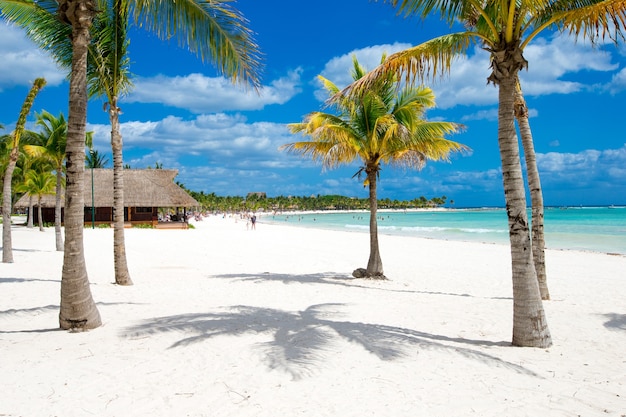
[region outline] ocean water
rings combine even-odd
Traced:
[[[378,224],[379,234],[400,235],[447,240],[474,241],[494,243],[509,243],[507,219],[505,209],[454,209],[439,211],[378,211]],[[544,224],[546,247],[550,249],[579,250],[626,255],[626,207],[584,207],[546,208],[544,214]],[[262,216],[261,222],[308,227],[369,233],[369,212],[329,212],[310,214],[266,214]]]

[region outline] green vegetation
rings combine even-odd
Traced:
[[[239,196],[218,196],[214,193],[206,194],[202,192],[186,191],[200,203],[203,210],[222,212],[247,211],[290,211],[349,210],[370,210],[369,198],[357,198],[338,195],[296,196],[283,196],[260,198],[255,195],[251,195],[247,198]],[[410,200],[378,199],[378,207],[382,209],[404,209],[440,207],[446,203],[447,197],[445,196],[428,199],[423,196]]]
[[[142,224],[137,224],[133,225],[133,228],[147,229],[151,229],[153,228],[152,224],[144,223]]]

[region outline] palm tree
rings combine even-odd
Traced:
[[[547,284],[547,278],[545,262],[544,210],[543,201],[543,196],[538,168],[536,163],[536,159],[533,140],[528,117],[528,112],[518,76],[516,83],[515,102],[514,108],[515,110],[515,118],[519,127],[521,140],[525,158],[528,186],[531,199],[531,222],[532,226],[531,235],[531,244],[534,264],[541,297],[542,300],[549,300],[550,296]],[[479,16],[475,10],[470,12],[465,21],[466,26],[472,30],[476,30],[476,24],[479,20]]]
[[[512,344],[518,346],[547,347],[552,343],[541,299],[533,257],[519,149],[515,129],[514,99],[518,72],[528,64],[523,55],[525,47],[543,31],[552,28],[587,37],[593,41],[606,35],[615,38],[621,35],[626,18],[624,0],[584,0],[579,2],[559,1],[537,1],[517,2],[512,0],[479,2],[470,0],[463,0],[443,3],[426,0],[390,0],[391,4],[407,15],[417,15],[424,18],[436,11],[452,25],[459,20],[465,22],[471,21],[470,28],[464,32],[445,35],[404,51],[391,55],[388,60],[372,72],[369,79],[351,86],[344,95],[367,90],[367,86],[377,78],[391,73],[409,82],[449,70],[453,57],[465,52],[474,41],[479,43],[491,54],[491,72],[488,82],[498,86],[498,141],[500,152],[511,249],[514,308]]]
[[[129,24],[128,18],[130,3],[123,0],[99,0],[99,7],[101,12],[96,15],[93,31],[94,37],[91,44],[88,59],[88,92],[90,97],[100,96],[106,98],[104,109],[108,112],[111,129],[111,145],[113,157],[113,209],[114,237],[113,241],[115,282],[119,285],[133,285],[128,268],[125,246],[124,225],[125,210],[124,197],[122,138],[119,117],[121,110],[118,106],[118,99],[130,91],[132,84],[130,80],[128,50],[129,40],[126,35]]]
[[[428,88],[422,87],[418,88],[406,87],[396,93],[397,79],[394,75],[380,78],[362,96],[355,99],[348,97],[335,102],[338,115],[319,112],[309,113],[303,122],[289,125],[292,132],[310,136],[312,140],[290,143],[280,147],[290,152],[310,157],[321,162],[324,168],[332,168],[359,159],[363,164],[355,176],[365,173],[365,185],[369,187],[370,223],[370,256],[364,276],[374,278],[385,278],[379,251],[377,227],[377,182],[383,164],[397,165],[412,168],[422,168],[427,160],[447,160],[450,152],[467,149],[464,145],[445,139],[444,135],[457,132],[462,126],[449,122],[430,122],[424,120],[425,110],[435,106],[434,93]],[[367,73],[354,57],[352,74],[354,80],[360,79]],[[336,85],[322,76],[318,76],[331,96],[339,91]]]
[[[531,216],[531,239],[533,259],[537,277],[541,299],[546,300],[550,300],[550,295],[547,283],[547,277],[545,261],[544,213],[543,195],[541,186],[540,177],[537,165],[535,152],[532,134],[529,122],[528,111],[519,80],[518,78],[515,96],[515,116],[519,129],[526,165],[527,178],[532,207]]]
[[[59,0],[57,8],[57,2],[50,0],[33,1],[29,0],[0,0],[0,8],[6,19],[15,22],[26,30],[28,36],[45,49],[56,51],[65,42],[71,41],[71,63],[67,149],[67,186],[65,212],[65,223],[66,237],[62,277],[60,327],[66,329],[78,327],[88,329],[100,326],[101,320],[89,289],[83,246],[84,172],[85,152],[83,142],[85,135],[87,96],[87,62],[92,23],[99,8],[94,0]],[[131,16],[143,27],[155,32],[162,40],[176,36],[182,45],[186,45],[204,61],[213,61],[220,70],[235,81],[259,87],[258,73],[260,69],[258,49],[242,15],[229,5],[230,1],[222,0],[207,2],[192,0],[155,2],[136,0],[127,0]],[[57,21],[66,24],[65,32],[57,30]],[[61,63],[63,51],[56,57]]]
[[[7,166],[4,173],[3,188],[3,204],[2,208],[3,224],[3,263],[13,263],[11,231],[12,193],[12,186],[13,173],[15,169],[19,155],[20,147],[20,142],[28,114],[29,114],[35,99],[40,90],[45,86],[46,82],[44,78],[37,78],[34,82],[23,104],[13,133],[10,140],[7,144],[7,149],[9,150]]]
[[[31,169],[38,162],[36,159],[28,157],[23,150],[26,145],[34,141],[34,133],[28,130],[24,130],[20,139],[20,145],[21,149],[18,158],[12,177],[12,205],[22,192],[19,188],[24,181],[24,173]],[[11,149],[8,148],[12,142],[13,138],[12,135],[7,134],[0,136],[0,172],[5,172],[9,162],[9,157]],[[29,205],[27,223],[27,228],[33,228],[33,203],[32,198],[29,198]]]
[[[61,196],[62,194],[65,156],[67,132],[67,123],[62,113],[57,117],[44,110],[42,113],[36,114],[36,124],[41,127],[41,131],[35,134],[38,144],[24,145],[24,150],[29,156],[43,159],[50,162],[56,175],[55,200],[55,228],[56,250],[63,251],[64,246],[61,228]]]
[[[50,171],[46,170],[42,171],[34,169],[26,171],[25,180],[20,189],[30,196],[36,196],[38,205],[38,223],[40,231],[44,231],[41,203],[41,198],[47,194],[53,194],[55,191],[55,176]]]
[[[90,151],[86,153],[85,161],[86,165],[86,168],[105,168],[108,164],[109,161],[104,154],[99,153],[99,151],[94,149],[90,149]]]

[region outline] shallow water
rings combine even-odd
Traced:
[[[508,243],[509,239],[506,213],[504,209],[454,209],[430,211],[378,211],[378,226],[380,234],[400,235],[449,240],[472,241],[495,243]],[[587,207],[545,208],[544,219],[546,247],[550,249],[582,250],[626,255],[626,207]],[[262,217],[261,222],[348,231],[369,232],[369,212],[328,212],[330,213],[266,215]]]

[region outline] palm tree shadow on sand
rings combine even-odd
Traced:
[[[375,281],[377,280],[359,279],[339,273],[331,272],[307,274],[286,274],[265,272],[257,274],[231,274],[211,275],[212,278],[229,279],[246,282],[281,282],[284,284],[316,284],[333,285],[371,290],[405,293],[452,296],[459,297],[477,297],[466,293],[455,293],[432,291],[428,291],[410,290],[394,288],[387,288],[364,285],[367,281]],[[500,299],[506,299],[511,300],[511,297],[479,297],[477,298]]]
[[[273,340],[259,345],[266,354],[266,363],[272,369],[280,369],[292,375],[295,380],[311,373],[316,364],[324,361],[323,357],[334,340],[341,339],[357,344],[380,359],[387,361],[405,357],[411,349],[428,350],[441,350],[492,366],[503,367],[520,374],[539,376],[526,368],[472,348],[471,346],[510,346],[510,342],[495,342],[448,337],[400,327],[338,320],[332,319],[341,315],[339,308],[344,304],[321,304],[309,306],[305,311],[292,312],[274,309],[248,306],[225,307],[221,312],[174,315],[147,320],[123,330],[121,336],[129,338],[141,338],[156,334],[173,332],[186,335],[169,348],[179,348],[223,335],[234,336],[250,333],[273,334]]]
[[[626,330],[626,314],[610,313],[602,315],[608,319],[604,324],[606,328],[618,330]]]

